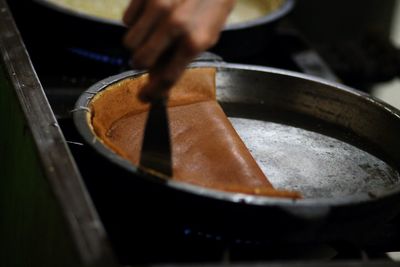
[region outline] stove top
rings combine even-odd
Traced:
[[[223,236],[221,233],[209,232],[205,229],[198,229],[173,220],[174,214],[168,214],[167,218],[168,222],[157,220],[149,210],[152,204],[146,201],[147,196],[139,189],[134,190],[136,196],[126,196],[107,182],[114,177],[127,175],[123,170],[117,169],[87,146],[76,131],[71,118],[71,111],[79,95],[91,85],[104,78],[130,69],[128,58],[118,53],[105,53],[100,49],[75,46],[41,46],[32,33],[30,26],[19,14],[18,8],[14,6],[16,20],[42,84],[75,160],[107,231],[121,264],[159,264],[186,263],[215,266],[231,264],[252,263],[275,264],[282,266],[298,263],[304,263],[308,266],[321,266],[328,265],[341,266],[342,261],[350,260],[354,266],[363,266],[375,263],[380,266],[391,262],[385,253],[389,251],[400,250],[400,241],[399,217],[386,225],[384,231],[372,239],[371,243],[360,245],[343,242],[307,244],[272,244],[259,240]],[[267,50],[252,58],[247,58],[237,63],[261,65],[297,71],[335,81],[340,81],[327,64],[316,51],[288,21],[283,21],[274,33],[273,42]],[[128,210],[119,210],[127,207],[113,207],[109,198],[117,198],[122,202],[132,201],[132,208]],[[130,218],[125,222],[115,217],[116,212]],[[121,237],[126,236],[135,236],[135,240],[127,240]],[[132,221],[137,222],[133,226]]]

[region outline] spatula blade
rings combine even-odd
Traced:
[[[172,177],[172,160],[170,134],[169,123],[166,103],[166,99],[159,99],[151,102],[151,104],[146,123],[143,138],[140,160],[140,167],[154,171],[155,171],[169,177]]]

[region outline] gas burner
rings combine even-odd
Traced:
[[[66,48],[69,52],[78,56],[92,60],[97,63],[112,65],[113,66],[124,67],[128,65],[126,58],[116,56],[112,56],[104,53],[100,53],[87,49],[75,47],[71,47],[73,48]]]

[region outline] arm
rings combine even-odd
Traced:
[[[228,16],[234,5],[235,0],[132,0],[123,17],[124,22],[129,28],[124,38],[124,45],[132,52],[135,67],[149,69],[150,79],[149,83],[142,93],[142,98],[147,99],[161,95],[166,95],[170,87],[179,79],[188,63],[200,53],[213,46],[216,42]]]

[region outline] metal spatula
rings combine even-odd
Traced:
[[[145,169],[157,172],[169,177],[172,177],[172,162],[170,134],[168,117],[166,103],[168,98],[159,98],[152,101],[148,115],[145,127],[141,151],[140,166]]]

